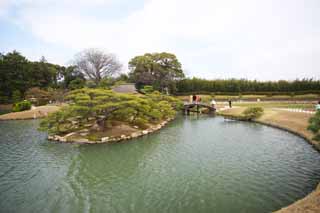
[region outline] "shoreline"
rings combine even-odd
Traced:
[[[315,213],[320,212],[320,183],[318,183],[315,189],[304,197],[292,203],[288,206],[283,207],[280,209],[273,212],[280,213],[304,213],[302,212]],[[251,120],[250,121],[246,120],[237,119],[237,115],[239,115],[239,112],[233,113],[226,113],[222,112],[218,115],[229,119],[248,122],[252,122],[271,127],[283,130],[291,133],[302,138],[316,150],[320,153],[320,143],[312,139],[312,134],[306,134],[302,131],[297,130],[300,128],[294,129],[284,125],[279,121],[278,122],[275,120],[271,121],[267,119],[268,117],[261,116],[260,118]],[[293,113],[298,113],[296,112],[290,112]]]
[[[161,129],[166,126],[169,122],[175,119],[176,118],[169,118],[159,123],[154,125],[150,125],[150,127],[146,129],[142,130],[140,129],[136,129],[136,131],[130,133],[130,135],[124,134],[119,135],[121,136],[113,136],[103,137],[99,140],[90,140],[84,137],[83,138],[71,139],[67,139],[72,136],[78,133],[75,132],[69,133],[63,136],[55,135],[48,135],[47,139],[51,141],[54,141],[62,143],[81,144],[101,144],[112,143],[116,143],[141,137],[155,132]]]

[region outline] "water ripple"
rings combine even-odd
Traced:
[[[157,133],[134,140],[129,143],[108,144],[93,146],[64,144],[48,142],[45,134],[37,131],[38,121],[20,121],[0,122],[0,212],[143,212],[270,212],[287,205],[309,193],[320,180],[320,155],[300,138],[287,132],[255,124],[240,122],[228,122],[220,118],[196,117],[179,118]]]

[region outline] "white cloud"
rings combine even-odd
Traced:
[[[114,12],[112,5],[117,4],[117,1],[89,0],[74,1],[68,0],[63,2],[50,0],[46,1],[17,0],[13,3],[17,9],[14,19],[22,28],[29,29],[37,37],[46,42],[62,45],[75,51],[90,47],[100,47],[116,53],[124,63],[137,54],[142,54],[146,52],[167,51],[174,52],[191,75],[209,78],[224,78],[235,77],[239,78],[276,79],[280,78],[293,79],[299,77],[318,77],[317,71],[320,67],[320,60],[316,60],[320,55],[320,9],[318,1],[286,0],[255,0],[200,0],[196,1],[180,0],[147,0],[142,8],[116,19],[95,14],[96,10],[103,11],[107,14]],[[129,0],[126,4],[135,4]]]

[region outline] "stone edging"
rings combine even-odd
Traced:
[[[70,143],[87,144],[97,144],[110,143],[133,139],[136,138],[152,133],[159,130],[168,124],[168,122],[172,121],[174,118],[170,118],[158,124],[153,126],[152,126],[145,130],[134,132],[129,135],[122,135],[119,137],[104,137],[99,141],[89,141],[89,140],[85,138],[77,139],[73,141],[69,141],[66,139],[76,133],[74,132],[63,136],[55,135],[48,135],[48,140],[66,143]]]

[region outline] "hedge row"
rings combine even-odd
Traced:
[[[273,96],[283,95],[290,96],[303,95],[312,94],[316,94],[320,95],[320,90],[308,90],[304,91],[286,92],[277,92],[273,91],[269,92],[215,92],[203,91],[185,92],[179,92],[175,93],[175,95],[182,96],[197,94],[208,95],[215,96],[219,95],[232,96],[251,95],[264,95],[272,97]]]

